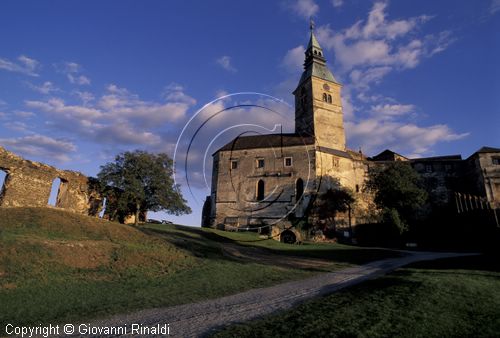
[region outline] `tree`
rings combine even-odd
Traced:
[[[320,220],[326,220],[330,224],[335,224],[335,218],[339,212],[344,212],[349,211],[351,207],[355,200],[351,191],[346,188],[339,187],[337,188],[330,188],[324,193],[318,196],[315,202],[315,206],[313,208],[313,212],[316,217]]]
[[[137,150],[133,152],[125,152],[116,156],[115,161],[102,166],[100,171],[97,175],[105,195],[108,193],[113,199],[117,209],[128,214],[135,214],[135,225],[138,225],[140,211],[159,211],[163,210],[176,215],[191,213],[190,209],[183,198],[179,188],[173,181],[173,166],[172,161],[166,153],[154,154]]]
[[[423,189],[421,179],[408,163],[400,162],[394,162],[382,168],[370,171],[366,187],[369,191],[373,192],[375,196],[374,201],[378,208],[382,210],[382,218],[385,223],[394,227],[400,234],[407,230],[409,223],[414,220],[417,212],[425,203],[428,197],[427,192]]]

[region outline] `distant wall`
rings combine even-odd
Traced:
[[[54,167],[37,162],[26,160],[0,147],[0,170],[4,171],[6,175],[3,186],[0,193],[0,207],[46,207],[48,204],[53,182],[58,177],[61,182],[58,192],[55,207],[87,215],[97,216],[102,208],[103,198],[99,193],[95,179],[87,177],[79,172],[64,170],[60,170]]]

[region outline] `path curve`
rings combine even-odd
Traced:
[[[91,322],[90,325],[99,327],[122,326],[126,324],[129,329],[133,323],[151,326],[169,324],[171,337],[203,337],[226,325],[238,323],[267,315],[277,311],[287,310],[307,300],[334,292],[338,290],[382,275],[413,262],[471,255],[473,254],[425,252],[406,252],[407,256],[376,261],[363,265],[328,273],[323,273],[307,279],[283,283],[270,287],[255,289],[216,299],[195,303],[163,308],[144,310],[130,314],[118,315],[102,320]]]

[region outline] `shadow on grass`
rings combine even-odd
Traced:
[[[482,254],[480,255],[451,258],[447,258],[430,261],[417,262],[407,266],[408,268],[421,269],[444,270],[476,270],[494,272],[500,272],[500,265],[498,262],[498,256],[491,254]]]
[[[158,229],[142,228],[139,230],[148,235],[155,235],[173,245],[180,249],[190,252],[194,256],[202,258],[220,259],[233,260],[228,257],[224,256],[221,247],[211,241],[207,241],[202,238],[195,238],[181,232],[170,233]]]
[[[217,258],[222,258],[222,250],[219,245],[227,244],[238,245],[244,248],[253,248],[265,253],[284,256],[326,260],[334,262],[352,264],[364,264],[372,261],[403,256],[401,253],[389,250],[364,248],[352,246],[332,244],[316,244],[308,243],[301,245],[289,245],[276,242],[272,239],[247,239],[237,240],[229,238],[217,233],[203,229],[174,225],[175,233],[160,229],[142,229],[142,231],[157,233],[174,245],[191,252],[198,257]],[[271,247],[264,246],[266,241],[271,241]],[[194,238],[182,232],[199,236],[199,238]]]

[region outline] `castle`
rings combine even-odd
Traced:
[[[293,94],[295,98],[295,134],[274,134],[237,137],[214,153],[211,192],[203,206],[202,225],[223,228],[245,228],[274,226],[292,216],[301,218],[314,195],[339,186],[351,189],[357,201],[356,208],[348,219],[353,225],[364,222],[366,214],[373,208],[372,199],[363,189],[369,170],[393,161],[407,161],[428,183],[429,193],[444,204],[455,203],[458,212],[483,207],[494,210],[500,208],[500,149],[488,147],[482,148],[464,160],[458,155],[411,159],[388,150],[370,158],[358,151],[350,150],[346,145],[341,96],[342,85],[337,81],[327,65],[323,52],[311,26],[310,39],[305,52],[304,71]]]

